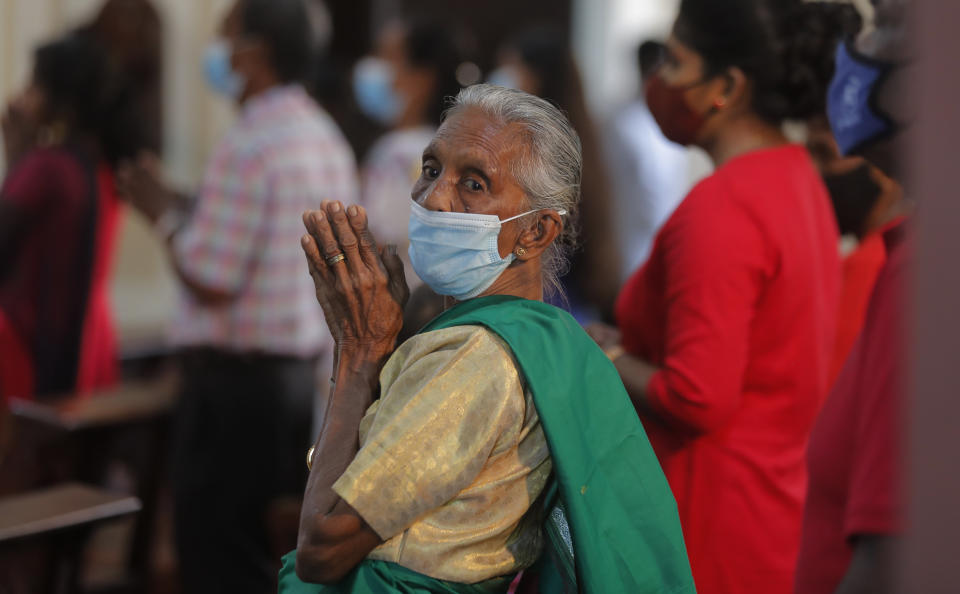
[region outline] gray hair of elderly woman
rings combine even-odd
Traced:
[[[525,128],[523,135],[528,144],[524,157],[514,162],[512,174],[525,193],[531,210],[567,211],[561,236],[547,249],[542,261],[543,283],[547,294],[562,293],[560,278],[568,269],[570,253],[576,246],[576,216],[579,202],[582,167],[581,142],[571,123],[561,110],[546,100],[521,91],[485,84],[477,84],[461,90],[444,114],[444,119],[466,108],[477,108],[504,124],[519,124]]]

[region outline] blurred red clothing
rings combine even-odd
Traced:
[[[796,594],[833,594],[849,567],[855,537],[862,534],[884,535],[895,534],[901,530],[901,500],[898,462],[901,410],[903,403],[903,336],[904,294],[908,269],[909,245],[903,241],[906,224],[902,223],[883,233],[887,254],[887,261],[876,282],[861,335],[823,408],[811,435],[808,454],[810,482],[804,518],[802,544],[798,560]]]
[[[120,203],[116,195],[115,183],[113,171],[106,163],[102,163],[97,170],[98,196],[98,219],[89,299],[84,326],[76,386],[78,392],[87,393],[91,390],[110,386],[118,380],[118,371],[116,336],[113,321],[112,305],[110,299],[110,275],[121,216]]]
[[[786,594],[792,591],[806,483],[804,453],[810,428],[825,396],[834,340],[840,285],[838,233],[829,197],[804,147],[791,145],[753,152],[731,160],[694,188],[659,232],[649,262],[628,281],[618,301],[617,316],[625,350],[660,367],[647,388],[649,402],[656,415],[642,418],[676,498],[698,593]]]
[[[865,238],[842,262],[843,279],[837,326],[837,333],[833,360],[831,366],[829,385],[833,386],[849,355],[851,350],[861,331],[869,302],[876,280],[886,260],[886,251],[881,233],[873,233]]]
[[[23,218],[23,225],[0,266],[0,308],[3,312],[0,334],[0,390],[4,396],[28,397],[86,390],[111,384],[117,377],[114,335],[107,295],[107,281],[117,222],[117,203],[113,191],[112,175],[106,166],[95,168],[77,151],[63,146],[33,150],[16,163],[3,182],[0,199],[12,203]]]

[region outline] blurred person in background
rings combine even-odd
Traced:
[[[881,594],[894,591],[897,541],[902,531],[904,507],[899,460],[904,447],[900,429],[905,401],[905,289],[909,283],[911,250],[906,218],[900,218],[887,225],[882,234],[886,257],[872,294],[862,331],[811,433],[807,457],[810,479],[796,579],[796,594]],[[836,53],[836,71],[829,89],[827,114],[842,156],[858,155],[892,181],[903,182],[908,144],[904,132],[913,115],[906,98],[912,76],[910,44],[906,19],[911,3],[904,0],[875,0],[875,28],[838,46]]]
[[[822,103],[816,114],[806,121],[806,145],[825,181],[834,209],[841,237],[843,279],[835,347],[829,375],[829,385],[833,385],[860,333],[874,285],[887,256],[881,232],[903,215],[905,204],[902,186],[860,157],[841,155],[827,116],[827,94],[825,90]],[[812,36],[807,48],[811,63],[817,67],[826,89],[834,73],[836,48],[838,44],[856,35],[862,28],[862,20],[855,6],[842,3],[817,2],[808,13],[814,18],[808,26],[820,32],[820,38]]]
[[[422,153],[433,137],[439,124],[447,99],[455,96],[461,90],[455,74],[462,58],[448,28],[432,21],[416,21],[391,23],[378,34],[374,56],[364,58],[355,66],[354,77],[355,96],[361,109],[371,118],[389,128],[388,132],[377,140],[363,160],[361,171],[361,206],[374,215],[372,231],[381,242],[397,245],[406,268],[408,282],[415,289],[420,283],[407,258],[407,225],[410,207],[410,187],[419,176]]]
[[[659,231],[649,261],[627,283],[617,303],[618,329],[595,325],[589,330],[614,361],[645,425],[675,494],[698,592],[787,594],[792,591],[807,477],[804,456],[809,431],[827,391],[840,288],[837,226],[824,184],[805,147],[787,142],[781,123],[810,116],[822,102],[823,84],[804,52],[812,32],[802,25],[811,6],[798,0],[682,0],[664,60],[645,87],[649,108],[667,138],[705,149],[718,168],[694,188]]]
[[[332,47],[333,35],[333,17],[325,2],[321,0],[308,0],[317,54],[307,85],[312,96],[340,127],[351,146],[358,160],[363,158],[373,144],[386,130],[385,126],[373,120],[362,112],[357,104],[352,80],[355,61],[333,51]]]
[[[32,77],[26,88],[8,105],[2,121],[7,173],[0,191],[0,392],[6,396],[46,396],[109,386],[118,376],[114,331],[108,296],[108,280],[118,219],[118,204],[114,191],[113,168],[119,160],[134,155],[143,143],[129,85],[112,65],[104,48],[88,33],[73,33],[36,49]]]
[[[163,122],[162,88],[163,64],[162,56],[163,50],[162,29],[160,17],[156,8],[149,0],[107,0],[92,21],[83,29],[101,42],[113,62],[124,74],[131,85],[132,101],[138,114],[143,146],[155,152],[159,152],[162,144]]]
[[[547,99],[567,114],[580,137],[583,148],[582,202],[578,213],[581,249],[573,255],[569,272],[563,279],[572,312],[580,320],[612,319],[613,304],[620,286],[620,255],[617,242],[612,237],[615,225],[608,171],[594,123],[588,108],[580,76],[567,40],[560,31],[545,26],[524,31],[504,45],[500,52],[499,67],[490,75],[488,83],[518,89]]]
[[[275,586],[275,561],[271,559],[265,523],[267,505],[275,496],[300,494],[306,478],[302,462],[302,444],[309,442],[317,358],[331,343],[309,276],[303,275],[298,243],[301,213],[318,207],[323,198],[356,200],[356,169],[351,151],[335,124],[309,97],[301,84],[312,64],[311,34],[303,0],[236,0],[205,57],[206,77],[214,91],[239,105],[238,120],[215,149],[194,205],[164,185],[156,157],[146,154],[120,172],[123,192],[165,236],[171,261],[185,289],[171,330],[173,343],[181,349],[182,388],[173,439],[174,521],[184,592],[266,592]]]
[[[666,139],[650,112],[642,93],[636,99],[614,115],[606,128],[607,153],[609,160],[616,216],[613,221],[621,257],[621,278],[625,278],[642,264],[649,254],[656,233],[690,189],[688,149]],[[647,41],[639,45],[637,52],[641,88],[659,65],[664,51],[663,43]]]
[[[836,46],[861,31],[862,19],[856,7],[847,3],[816,2],[804,14],[806,22],[801,25],[809,31],[808,40],[800,50],[807,56],[806,60],[816,71],[824,89],[815,114],[806,120],[806,146],[823,177],[833,205],[841,237],[842,275],[843,279],[834,352],[831,363],[828,384],[832,386],[860,332],[874,284],[885,259],[885,251],[880,231],[899,215],[903,204],[902,189],[898,184],[861,158],[841,156],[827,117],[827,90],[835,70]]]
[[[842,257],[843,281],[834,354],[829,375],[832,386],[843,367],[861,331],[875,283],[887,257],[882,233],[891,225],[895,225],[908,209],[902,186],[863,158],[856,156],[840,157],[832,133],[813,132],[814,128],[809,128],[807,144],[812,153],[821,151],[828,142],[833,155],[819,165],[833,205],[842,239],[840,248]]]

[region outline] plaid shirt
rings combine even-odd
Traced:
[[[235,294],[236,298],[226,306],[205,307],[184,290],[171,332],[172,341],[179,346],[210,346],[238,352],[255,352],[306,357],[316,355],[331,342],[299,242],[304,230],[301,217],[304,210],[317,208],[324,198],[353,204],[357,197],[356,166],[352,152],[336,125],[308,96],[300,86],[277,87],[247,102],[236,124],[217,147],[209,165],[193,215],[187,225],[174,238],[173,251],[184,276],[202,286]]]

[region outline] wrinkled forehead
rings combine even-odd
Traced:
[[[525,156],[528,145],[526,130],[523,125],[516,123],[505,123],[476,107],[467,107],[450,113],[441,125],[427,150],[440,153],[448,160],[460,158],[481,161],[489,167],[507,171],[510,162]]]

